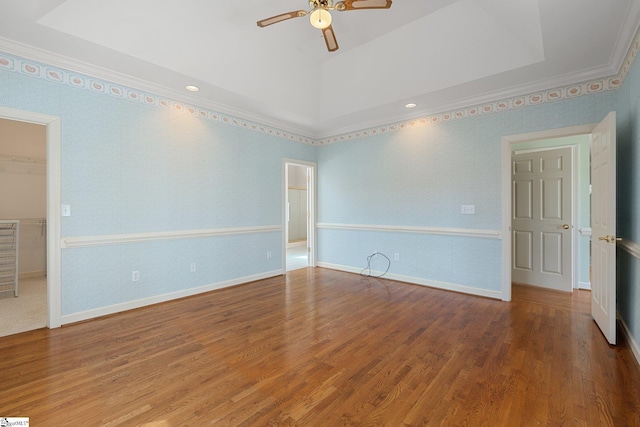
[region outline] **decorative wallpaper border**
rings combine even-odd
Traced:
[[[385,133],[390,133],[404,129],[451,121],[488,114],[522,108],[527,106],[536,105],[565,100],[612,90],[617,90],[622,84],[640,49],[640,31],[635,36],[620,71],[617,75],[536,92],[448,111],[385,125],[337,135],[314,141],[315,145],[325,145],[353,140]]]
[[[108,96],[126,99],[135,102],[188,114],[212,121],[311,145],[319,146],[348,141],[432,124],[443,123],[466,118],[506,111],[594,94],[617,89],[621,86],[640,49],[640,31],[635,37],[618,75],[583,82],[513,97],[412,119],[337,135],[321,139],[315,139],[208,109],[160,96],[144,91],[45,64],[5,53],[0,51],[0,69],[19,73],[25,75]]]
[[[71,71],[5,53],[0,51],[0,69],[53,82],[103,95],[126,99],[130,101],[192,115],[211,121],[242,128],[293,141],[312,145],[316,143],[314,139],[283,130],[208,109],[156,95],[151,93]]]
[[[390,124],[342,134],[315,141],[315,145],[325,145],[393,132],[405,129],[457,120],[461,119],[517,109],[533,105],[538,105],[617,89],[621,86],[622,78],[616,76],[549,90],[487,103],[403,121]]]

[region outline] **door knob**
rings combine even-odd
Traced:
[[[569,224],[565,224],[561,227],[564,229],[568,229],[570,228]]]
[[[615,236],[612,236],[609,235],[605,236],[601,236],[600,235],[599,240],[608,242],[609,243],[613,243],[617,241],[621,241],[622,239]]]

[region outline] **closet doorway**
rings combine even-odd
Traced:
[[[45,327],[48,325],[47,273],[47,171],[46,152],[47,138],[45,125],[0,118],[0,201],[0,275],[0,337]]]
[[[285,271],[290,271],[314,265],[314,238],[313,234],[314,226],[314,183],[315,165],[303,162],[286,161],[284,165],[284,191],[285,199],[284,213]]]

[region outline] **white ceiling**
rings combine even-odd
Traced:
[[[320,31],[311,27],[307,18],[296,18],[264,28],[257,27],[256,21],[278,14],[308,8],[307,0],[217,0],[4,0],[0,2],[0,49],[145,89],[166,93],[192,103],[310,137],[318,138],[553,87],[617,74],[640,21],[640,0],[395,0],[390,10],[359,10],[333,13],[333,26],[340,48],[332,54],[327,51]],[[183,91],[186,84],[196,84],[202,90],[193,95]],[[407,101],[418,104],[417,109],[405,110]]]

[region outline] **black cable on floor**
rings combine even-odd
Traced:
[[[379,252],[376,252],[371,255],[367,257],[367,267],[361,270],[360,275],[366,277],[372,277],[376,278],[383,277],[388,271],[390,267],[390,259],[385,255]],[[387,265],[385,270],[382,274],[378,275],[373,275],[371,268],[371,260],[378,256],[384,257],[387,261]],[[365,270],[369,272],[365,274]]]

